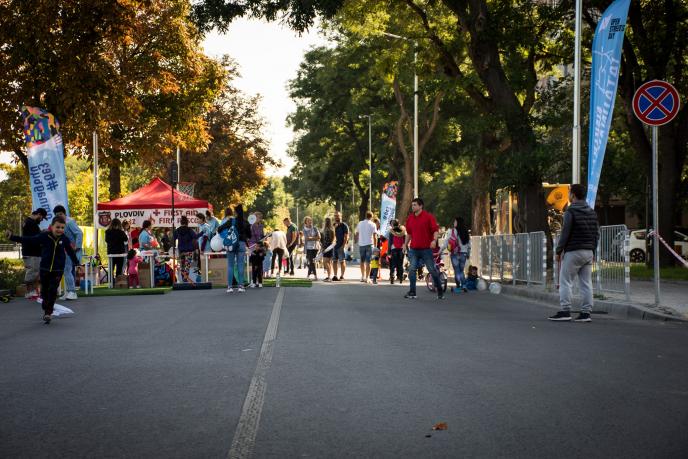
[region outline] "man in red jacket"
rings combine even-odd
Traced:
[[[405,247],[410,261],[409,272],[410,289],[404,298],[413,299],[417,298],[416,291],[417,270],[423,263],[432,277],[435,288],[438,294],[438,299],[444,299],[444,293],[441,284],[438,271],[435,265],[432,252],[436,245],[439,234],[439,227],[434,216],[430,213],[423,210],[424,204],[422,198],[415,198],[412,202],[412,212],[409,216],[406,222],[406,233]]]

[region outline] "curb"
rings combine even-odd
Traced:
[[[666,314],[657,311],[643,305],[594,299],[594,312],[602,312],[621,319],[631,319],[665,321],[679,322],[688,323],[688,319],[678,316]],[[546,305],[555,309],[559,309],[559,297],[557,293],[536,289],[520,288],[502,284],[502,293],[507,295],[527,298],[546,303]],[[580,306],[581,300],[575,297],[573,299],[573,306]]]

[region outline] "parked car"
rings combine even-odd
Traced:
[[[646,248],[646,230],[637,230],[631,232],[630,241],[630,261],[633,263],[643,263],[647,259]],[[688,235],[680,231],[674,231],[674,250],[681,255],[684,259],[688,259]]]

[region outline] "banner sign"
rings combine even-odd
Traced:
[[[145,220],[150,220],[154,228],[172,228],[172,211],[169,207],[164,209],[138,209],[116,210],[98,210],[98,228],[107,228],[115,217],[122,221],[128,221],[132,227],[136,227],[140,228]],[[181,227],[181,217],[186,216],[189,221],[189,226],[195,227],[200,226],[196,214],[200,213],[205,215],[207,208],[201,208],[193,209],[183,208],[181,209],[175,209],[175,227]]]
[[[388,233],[391,221],[395,218],[396,204],[396,198],[398,191],[398,181],[393,181],[385,184],[383,190],[381,203],[380,222],[381,223],[380,230],[381,234],[384,235]]]
[[[589,137],[588,156],[588,180],[587,201],[590,206],[594,208],[613,112],[617,89],[620,66],[620,61],[630,0],[615,0],[607,9],[600,18],[594,35],[592,55]]]
[[[53,216],[52,209],[58,205],[63,205],[69,214],[68,200],[64,159],[64,149],[61,136],[59,132],[59,122],[48,112],[39,108],[22,106],[23,131],[27,148],[28,165],[32,198],[32,209],[34,210],[40,207],[46,210],[49,217],[40,224],[43,229],[47,228]]]

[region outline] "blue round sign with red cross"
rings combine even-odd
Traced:
[[[644,123],[653,126],[659,126],[667,123],[674,119],[678,112],[680,107],[680,100],[678,92],[672,85],[667,82],[659,80],[652,80],[641,85],[636,92],[633,99],[633,110],[636,116]]]

